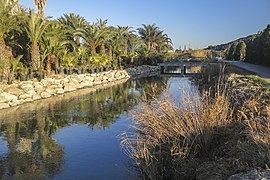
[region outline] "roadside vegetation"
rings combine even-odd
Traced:
[[[256,64],[260,64],[268,66],[270,66],[270,25],[267,25],[267,27],[261,31],[260,31],[256,34],[251,35],[246,37],[235,40],[226,44],[223,44],[214,46],[210,46],[206,49],[208,50],[223,51],[224,53],[224,58],[230,60],[240,60],[251,63]]]
[[[75,13],[65,14],[57,19],[44,16],[44,8],[47,2],[43,0],[35,0],[34,2],[39,11],[37,13],[32,10],[23,9],[20,5],[15,3],[11,4],[6,0],[0,0],[1,7],[0,8],[0,80],[7,80],[11,83],[16,78],[23,80],[26,77],[43,77],[52,73],[77,73],[99,71],[112,68],[121,69],[127,66],[146,64],[154,65],[166,58],[168,51],[172,49],[172,43],[170,37],[154,24],[144,25],[135,30],[131,27],[125,26],[108,26],[108,20],[97,19],[97,22],[89,22],[83,17]]]
[[[196,94],[188,92],[183,93],[182,101],[177,104],[174,98],[169,95],[166,91],[162,97],[156,96],[150,101],[146,99],[141,102],[140,108],[131,113],[135,122],[133,126],[134,131],[130,133],[124,133],[122,136],[122,144],[128,155],[134,159],[138,168],[146,179],[225,179],[240,172],[245,172],[255,168],[258,169],[268,170],[270,157],[269,153],[270,143],[269,139],[270,113],[270,96],[269,89],[270,85],[255,76],[250,76],[248,71],[241,75],[234,74],[243,70],[233,67],[210,68],[205,70],[197,81],[199,87],[200,93]],[[235,80],[241,80],[242,84],[235,83]],[[243,78],[234,78],[239,75]],[[248,85],[253,88],[245,88]]]

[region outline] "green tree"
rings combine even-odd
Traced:
[[[75,41],[77,46],[80,46],[81,44],[81,38],[83,35],[83,33],[88,26],[89,24],[85,19],[85,18],[79,15],[73,14],[75,13],[71,13],[68,15],[69,14],[65,14],[58,19],[58,21],[66,26],[69,31],[67,32],[71,38],[72,39]]]
[[[97,47],[101,46],[107,32],[107,26],[106,28],[107,20],[101,21],[103,20],[98,20],[97,22],[89,25],[84,30],[83,34],[83,38],[85,41],[86,46],[88,47],[91,53],[91,55],[93,55],[97,53]]]
[[[233,55],[233,59],[236,60],[243,60],[245,58],[246,50],[246,44],[242,39],[237,45]]]
[[[2,75],[6,78],[8,73],[8,60],[13,57],[11,48],[6,45],[5,38],[8,33],[13,29],[15,28],[17,23],[17,19],[16,16],[15,16],[10,13],[12,9],[12,6],[8,5],[7,5],[5,0],[0,0],[0,5],[1,3],[0,10],[0,63],[2,71]]]
[[[59,57],[65,51],[67,47],[72,46],[76,46],[74,42],[68,38],[66,31],[67,32],[68,31],[66,27],[62,24],[61,24],[57,21],[51,21],[47,31],[42,38],[41,45],[41,51],[46,53],[47,60],[46,65],[46,71],[47,75],[50,75],[51,69],[51,63],[54,63],[56,72],[58,73],[59,64],[58,59],[59,61]]]
[[[134,63],[134,59],[139,56],[139,52],[142,50],[145,45],[143,42],[138,36],[134,35],[130,38],[129,43],[129,48],[128,57],[130,58],[131,62],[132,65]]]
[[[25,24],[24,27],[25,31],[27,34],[30,40],[31,44],[31,61],[33,70],[35,71],[39,69],[41,64],[40,51],[39,45],[39,41],[40,41],[42,36],[45,32],[50,23],[45,18],[44,20],[40,14],[36,14],[33,10],[30,10],[29,19]]]

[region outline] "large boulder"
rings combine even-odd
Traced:
[[[1,103],[0,101],[0,109],[10,108],[8,107],[10,107],[8,103]]]
[[[77,89],[76,86],[77,85],[73,82],[67,82],[69,83],[64,83],[64,91],[66,92],[73,91]]]
[[[20,95],[24,94],[24,91],[18,88],[10,87],[8,88],[4,91],[10,94],[12,94],[16,96],[20,96]]]
[[[23,94],[19,96],[19,99],[25,99],[32,98],[32,95],[31,95],[27,93],[25,94]]]
[[[1,102],[9,102],[13,100],[17,100],[18,98],[16,95],[10,94],[6,92],[2,92],[4,93],[0,94],[0,99],[3,99],[1,100],[0,101]]]
[[[27,92],[31,90],[34,90],[34,87],[32,83],[24,83],[20,85],[20,88],[25,92]]]
[[[43,98],[43,99],[51,97],[51,94],[45,91],[40,94],[41,98]]]

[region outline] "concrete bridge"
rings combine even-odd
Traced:
[[[187,67],[198,67],[198,66],[200,67],[214,65],[220,64],[220,62],[215,62],[199,61],[184,61],[180,62],[165,62],[157,64],[159,65],[161,69],[161,73],[166,75],[165,70],[171,67],[177,67],[181,69],[181,74],[180,72],[176,74],[186,75],[187,73]]]

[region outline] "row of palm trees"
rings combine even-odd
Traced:
[[[7,78],[9,74],[17,75],[17,70],[22,74],[30,69],[34,72],[40,72],[45,70],[48,76],[52,68],[58,72],[62,67],[71,71],[74,67],[92,69],[104,67],[121,66],[123,60],[128,64],[134,64],[134,61],[141,63],[145,59],[154,54],[166,54],[172,47],[172,43],[170,38],[154,24],[150,25],[143,25],[135,31],[132,27],[126,26],[108,26],[108,20],[99,19],[93,23],[87,22],[85,18],[79,15],[73,13],[65,14],[59,18],[53,20],[49,17],[44,17],[44,13],[43,9],[46,3],[46,0],[39,1],[33,0],[39,11],[36,13],[32,10],[26,10],[22,8],[16,13],[11,13],[14,6],[4,0],[0,0],[0,4],[6,4],[0,7],[0,71],[3,77]]]

